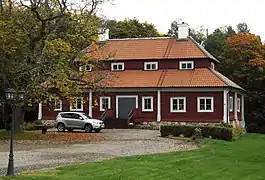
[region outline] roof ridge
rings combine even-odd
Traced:
[[[197,46],[204,55],[216,61],[216,62],[221,63],[211,54],[201,45],[197,42],[196,42],[195,38],[194,40],[191,36],[187,37]]]
[[[106,40],[109,41],[124,40],[124,41],[127,40],[150,40],[165,39],[176,39],[173,37],[144,37],[140,38],[124,38],[110,39]]]

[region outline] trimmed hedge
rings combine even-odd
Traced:
[[[231,141],[235,140],[238,136],[242,135],[244,132],[243,128],[237,127],[235,128],[231,127],[213,126],[193,125],[161,125],[160,132],[162,137],[170,136],[170,135],[174,136],[178,136],[191,137],[195,135],[196,135],[196,130],[197,132],[199,128],[200,130],[202,138],[203,137],[211,138],[215,139],[219,139],[224,140]]]

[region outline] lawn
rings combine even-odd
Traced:
[[[205,146],[197,150],[182,152],[177,152],[166,154],[127,157],[109,160],[101,162],[91,163],[58,168],[53,170],[39,171],[28,172],[11,179],[20,180],[29,180],[33,179],[46,180],[65,180],[63,179],[84,180],[94,179],[101,180],[108,179],[119,180],[117,179],[126,180],[128,179],[133,180],[137,179],[148,180],[172,180],[244,180],[265,180],[265,152],[265,135],[248,134],[234,142],[229,142],[213,140],[207,142]],[[1,178],[5,180],[9,178]]]

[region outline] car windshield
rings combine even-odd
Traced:
[[[85,118],[88,119],[92,119],[90,116],[84,113],[82,113]]]

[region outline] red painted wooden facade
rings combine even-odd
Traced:
[[[218,62],[214,57],[208,55],[199,46],[194,44],[193,41],[178,41],[186,47],[177,46],[175,50],[173,49],[172,53],[175,52],[174,58],[168,59],[170,58],[161,59],[166,51],[172,51],[165,47],[165,52],[161,52],[162,54],[152,59],[139,58],[134,60],[126,59],[126,57],[117,61],[104,61],[106,70],[111,70],[111,62],[123,62],[125,71],[139,70],[139,73],[144,71],[144,62],[158,62],[158,70],[169,69],[180,70],[179,63],[181,61],[194,61],[194,69],[188,69],[179,72],[188,71],[193,72],[185,78],[172,76],[167,78],[171,79],[172,84],[176,85],[175,77],[180,85],[172,87],[162,87],[163,91],[160,92],[159,86],[150,85],[150,87],[144,86],[153,78],[145,77],[145,81],[140,81],[142,86],[130,86],[130,92],[125,92],[127,88],[121,88],[125,86],[116,87],[117,90],[108,91],[111,87],[107,87],[107,91],[105,93],[92,92],[92,106],[90,108],[88,100],[84,101],[83,110],[88,115],[92,107],[92,116],[94,118],[100,118],[105,111],[100,111],[100,97],[110,97],[110,109],[107,115],[115,121],[117,116],[116,111],[116,96],[138,96],[138,108],[133,111],[135,122],[139,123],[143,122],[160,121],[194,122],[220,122],[225,120],[228,114],[230,121],[234,121],[236,117],[234,113],[237,109],[233,108],[233,111],[230,112],[225,109],[226,105],[225,94],[229,89],[234,90],[229,93],[227,100],[229,100],[229,96],[236,97],[234,92],[242,92],[240,88],[221,76],[213,70],[212,63],[216,66]],[[186,97],[186,112],[170,112],[170,99],[173,97]],[[213,108],[214,106],[213,112],[198,112],[198,97],[210,97],[214,100]],[[150,112],[144,112],[142,109],[142,96],[149,96],[153,97],[153,110]],[[50,108],[43,106],[42,113],[43,114],[42,119],[49,120],[54,120],[59,112]],[[203,68],[212,73],[210,78],[206,75],[198,72],[197,74],[195,69],[199,68]],[[70,104],[64,100],[63,102],[62,111],[70,111]],[[242,120],[242,100],[240,106],[240,111],[236,112],[239,120]],[[194,76],[201,77],[195,82],[189,84],[188,80],[193,79]],[[85,90],[84,99],[88,99],[89,95],[88,90]],[[157,53],[154,49],[150,49],[147,53],[153,51],[148,57]],[[189,90],[180,92],[181,85],[185,88],[189,88]],[[125,80],[131,85],[131,80],[126,77]],[[237,98],[243,99],[240,93],[237,93]],[[132,53],[131,45],[127,53]],[[182,54],[178,54],[177,50],[180,50]],[[160,98],[160,112],[158,101]],[[189,56],[188,50],[192,51],[189,57]],[[129,47],[124,45],[119,48]],[[161,119],[159,118],[158,114],[161,114]],[[133,53],[131,55],[137,55],[137,53]],[[156,41],[150,41],[151,44]],[[134,72],[138,74],[138,71],[132,71]],[[215,81],[221,82],[221,85]],[[188,42],[192,44],[184,44]],[[88,74],[92,72],[84,72]],[[238,100],[234,98],[234,102]],[[161,96],[158,96],[159,91]],[[199,87],[200,91],[196,88]],[[128,41],[122,41],[123,43]]]

